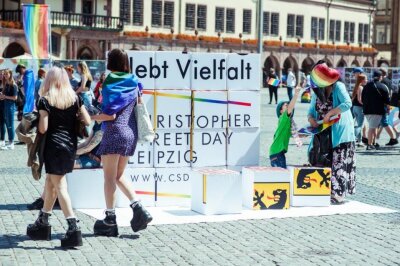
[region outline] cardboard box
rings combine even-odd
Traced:
[[[242,170],[243,205],[247,208],[258,210],[277,209],[288,209],[290,205],[290,172],[286,169],[274,167],[267,167],[253,166],[251,167],[244,167]]]
[[[104,209],[106,208],[104,192],[104,178],[103,169],[76,169],[72,172],[67,174],[66,178],[67,180],[68,192],[70,196],[71,200],[72,207],[75,209]]]
[[[228,121],[228,111],[227,92],[223,91],[193,91],[194,119],[194,129],[209,129],[226,128],[229,126]]]
[[[261,59],[259,54],[237,54],[229,53],[227,60],[227,90],[260,90],[261,84],[261,77],[260,73],[261,65]]]
[[[191,178],[192,172],[191,168],[187,167],[170,167],[168,168],[155,168],[156,175],[155,184],[156,193],[155,204],[157,206],[177,206],[190,207],[191,199]]]
[[[156,136],[154,153],[154,167],[190,167],[191,162],[190,157],[191,152],[190,149],[190,129],[156,129]]]
[[[190,90],[191,70],[191,56],[189,53],[175,52],[170,51],[166,53],[165,51],[159,51],[155,53],[155,57],[157,65],[161,67],[163,71],[165,67],[167,71],[161,75],[155,81],[155,89],[160,90],[177,89]]]
[[[155,206],[155,168],[127,168],[124,174],[125,178],[129,184],[133,187],[138,198],[144,206]],[[116,207],[120,208],[129,207],[130,202],[126,196],[122,192],[118,190]]]
[[[241,213],[242,209],[241,184],[241,175],[237,172],[231,170],[223,169],[218,170],[212,169],[205,169],[193,172],[191,210],[207,215],[220,214],[230,214]]]
[[[228,129],[227,140],[227,166],[246,166],[257,165],[259,164],[260,150],[260,128],[235,128],[233,129]]]
[[[227,63],[226,61],[227,57],[227,53],[192,53],[191,56],[192,61],[191,66],[191,90],[226,90],[226,69]]]
[[[138,168],[147,167],[154,167],[154,145],[151,141],[147,143],[138,143],[136,147],[136,149],[134,155],[129,158],[127,167],[133,167],[135,168],[140,167]]]
[[[147,51],[137,51],[129,50],[125,52],[127,52],[129,59],[132,73],[136,75],[141,83],[143,84],[143,88],[147,90],[155,90],[155,78],[161,75],[162,68],[156,64],[155,52]]]
[[[228,91],[228,113],[230,120],[229,128],[253,128],[260,127],[260,116],[261,108],[260,101],[261,97],[260,95],[260,91]]]
[[[290,179],[292,192],[291,197],[291,206],[330,206],[331,182],[331,168],[306,167],[298,166],[289,167],[291,173],[291,177]]]
[[[226,147],[227,129],[203,129],[201,130],[194,130],[193,137],[193,160],[191,166],[194,167],[226,166]]]

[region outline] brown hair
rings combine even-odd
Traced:
[[[81,70],[81,75],[85,76],[88,80],[92,81],[93,79],[89,69],[85,61],[80,61],[78,64],[78,65]]]
[[[360,86],[363,81],[367,78],[365,74],[359,74],[359,77],[358,75],[357,80],[352,93],[352,100],[354,100],[357,96],[359,89]]]
[[[107,70],[121,72],[130,73],[130,69],[128,56],[126,52],[122,49],[117,48],[112,50],[108,53],[107,68]]]
[[[45,78],[46,72],[43,68],[40,68],[38,71],[38,78]]]
[[[4,79],[6,85],[7,84],[11,84],[12,86],[16,85],[16,83],[13,77],[13,73],[11,69],[6,69],[3,73],[3,75],[7,72],[8,72],[9,76],[10,76],[8,80],[3,76]]]
[[[74,73],[74,69],[73,65],[68,65],[63,68],[68,72],[72,73],[73,74]]]

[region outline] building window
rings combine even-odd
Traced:
[[[164,24],[163,26],[167,28],[173,28],[174,24],[174,2],[169,1],[165,1],[164,4]]]
[[[295,21],[295,15],[289,14],[288,13],[287,20],[287,37],[294,37]]]
[[[337,20],[330,20],[329,29],[329,40],[331,41],[335,41],[340,42],[341,38],[340,33],[341,35],[341,21]]]
[[[120,0],[120,16],[125,24],[130,24],[131,20],[130,21],[131,0]],[[65,0],[64,3],[66,2]]]
[[[152,14],[151,23],[153,27],[161,27],[162,25],[162,1],[160,0],[153,0],[152,3]]]
[[[195,13],[196,5],[194,4],[186,4],[186,13],[185,28],[188,29],[195,29]]]
[[[270,36],[270,18],[271,20],[270,16],[270,12],[263,12],[263,34],[268,36],[269,34]]]
[[[207,6],[205,5],[198,5],[197,8],[197,29],[204,30],[206,30],[207,26]]]
[[[316,38],[317,40],[318,28],[318,18],[314,17],[312,17],[311,20],[311,39],[315,40]]]
[[[226,11],[226,32],[229,33],[234,33],[235,31],[235,9],[229,8],[227,8]]]
[[[370,42],[369,36],[370,30],[369,26],[368,24],[364,24],[363,40],[363,41],[365,44],[369,44]]]
[[[243,33],[251,34],[251,30],[252,16],[252,11],[250,10],[244,9],[243,12]]]
[[[344,42],[349,42],[350,40],[349,38],[350,24],[349,22],[345,22],[344,25]]]
[[[64,0],[63,3],[63,12],[68,12],[75,13],[75,0]]]
[[[356,23],[352,22],[350,24],[350,43],[354,43],[355,41],[355,24]]]
[[[375,29],[375,43],[380,44],[389,44],[391,43],[390,34],[390,24],[388,23],[382,22],[384,23],[376,24]],[[368,35],[367,31],[365,29],[364,35],[364,39],[366,34],[367,35]],[[364,27],[369,25],[365,24]],[[369,28],[368,26],[367,30]]]
[[[321,40],[325,40],[325,19],[321,18],[319,18],[318,27],[318,39]]]
[[[359,23],[358,32],[358,43],[362,43],[367,44],[369,43],[369,25],[367,24]]]
[[[380,0],[375,2],[377,2],[376,8],[377,12],[376,14],[379,15],[386,15],[390,16],[391,15],[392,5],[392,0]]]
[[[279,13],[271,13],[271,28],[270,32],[272,36],[278,36],[279,32]]]
[[[296,16],[296,36],[299,37],[303,38],[304,19],[304,16],[300,15]]]
[[[134,25],[137,25],[142,26],[143,24],[143,0],[133,0],[133,16],[132,21]]]
[[[53,55],[57,55],[58,56],[60,52],[61,35],[60,35],[56,33],[52,32],[51,35],[51,51]]]
[[[216,7],[215,18],[215,31],[218,32],[224,32],[225,14],[225,9],[220,7]]]

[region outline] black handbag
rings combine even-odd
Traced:
[[[319,167],[332,167],[332,160],[333,154],[332,139],[331,134],[332,132],[331,127],[319,133],[314,135],[312,142],[313,145],[308,155],[309,162],[312,166]]]

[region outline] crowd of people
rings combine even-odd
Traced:
[[[43,69],[39,69],[36,82],[33,77],[33,70],[27,70],[24,65],[18,65],[15,71],[19,74],[20,84],[14,80],[12,70],[8,69],[0,71],[0,115],[1,143],[2,149],[14,149],[14,116],[17,111],[17,104],[20,91],[22,96],[21,126],[31,125],[30,131],[36,130],[34,143],[31,142],[28,151],[28,162],[37,159],[44,167],[46,174],[45,186],[41,197],[28,205],[28,209],[39,209],[38,219],[27,227],[27,235],[33,240],[51,240],[51,227],[49,219],[55,204],[59,205],[67,221],[68,228],[61,240],[61,247],[68,248],[82,245],[82,234],[72,207],[67,188],[66,175],[78,168],[94,168],[103,166],[104,178],[104,189],[106,204],[105,218],[94,222],[94,235],[118,236],[118,229],[115,211],[117,186],[128,197],[133,213],[131,227],[134,232],[146,229],[152,217],[139,201],[132,187],[124,177],[124,173],[129,157],[135,153],[138,132],[134,110],[137,102],[141,103],[141,93],[137,77],[131,73],[127,53],[119,49],[114,49],[108,53],[107,69],[111,72],[107,77],[103,73],[95,87],[93,97],[91,88],[93,80],[86,62],[79,62],[77,68],[80,78],[76,79],[74,75],[75,70],[72,65],[51,67],[47,72]],[[81,124],[91,130],[87,138],[79,140],[79,129]],[[8,144],[5,143],[5,132],[7,128]]]
[[[297,145],[298,132],[293,117],[294,109],[299,92],[304,86],[313,91],[308,112],[308,121],[313,128],[319,129],[322,123],[329,126],[321,130],[316,130],[313,135],[308,150],[309,165],[314,166],[331,168],[331,204],[342,204],[347,194],[354,194],[356,185],[356,147],[366,147],[366,151],[379,149],[378,139],[382,131],[386,131],[390,138],[386,146],[398,145],[399,132],[396,127],[392,127],[388,121],[388,117],[391,106],[399,107],[399,90],[393,87],[385,69],[378,69],[373,72],[370,82],[361,67],[354,68],[353,73],[356,83],[350,95],[345,85],[341,80],[340,73],[335,69],[329,68],[325,62],[321,60],[315,64],[307,78],[296,87],[294,98],[290,93],[292,84],[287,84],[289,101],[282,101],[277,104],[276,112],[279,119],[272,144],[269,151],[271,166],[286,168],[286,159],[285,155],[288,151],[290,137],[294,137]],[[272,68],[266,82],[268,84],[270,93],[270,105],[274,96],[277,103],[277,88],[276,83],[272,86],[268,83],[268,79],[277,79],[275,72]],[[292,72],[289,68],[288,75]]]

